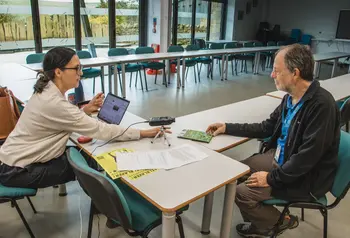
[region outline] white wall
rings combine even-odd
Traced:
[[[232,0],[228,1],[227,17],[226,28],[225,39],[227,40],[231,40],[235,39],[234,25],[235,19],[235,8],[236,0]]]
[[[330,40],[335,38],[337,28],[339,13],[340,9],[350,9],[350,0],[292,0],[268,0],[269,4],[267,12],[267,19],[271,26],[278,23],[281,27],[281,31],[289,35],[292,28],[300,28],[304,34],[311,34],[314,38],[318,38],[323,40],[327,39]],[[316,53],[320,52],[341,51],[350,52],[350,42],[328,41],[329,42],[321,41],[313,41],[312,46],[312,50]]]
[[[148,26],[147,33],[147,39],[148,45],[149,47],[152,43],[156,44],[160,44],[160,40],[161,34],[160,36],[161,30],[160,26],[161,6],[161,1],[163,0],[150,0],[148,4],[148,21],[147,28]],[[153,19],[154,17],[157,18],[157,32],[155,33],[152,32],[153,26]]]
[[[235,9],[235,15],[234,17],[235,21],[234,26],[235,24],[235,31],[234,29],[235,39],[238,40],[251,40],[255,39],[255,38],[259,24],[261,21],[265,21],[266,13],[264,13],[264,11],[266,12],[266,6],[264,5],[268,4],[268,0],[260,0],[258,1],[258,5],[256,8],[252,7],[250,12],[247,16],[246,11],[246,4],[248,1],[252,3],[252,1],[250,0],[236,0]],[[239,10],[243,10],[244,12],[243,20],[237,20]]]
[[[290,32],[291,29],[295,28],[299,28],[305,33],[310,34],[317,38],[334,38],[336,33],[339,13],[340,9],[350,9],[350,0],[294,0],[293,1],[287,0],[270,0],[268,15],[268,21],[272,24],[280,24],[282,31]]]

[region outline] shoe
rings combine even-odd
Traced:
[[[239,235],[243,237],[250,238],[261,238],[270,237],[273,235],[273,231],[271,230],[260,230],[250,223],[241,223],[236,226],[236,230]]]
[[[108,229],[113,229],[119,227],[120,225],[111,219],[107,218],[106,227],[110,228]]]
[[[289,229],[293,229],[299,226],[299,221],[298,217],[293,215],[289,215],[289,217],[285,217],[285,218],[282,224],[279,226],[278,231],[278,235],[283,233],[285,230]]]

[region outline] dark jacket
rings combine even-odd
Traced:
[[[340,141],[340,115],[339,110],[331,94],[320,86],[319,82],[315,81],[310,86],[302,98],[304,102],[302,107],[295,116],[291,122],[285,147],[284,159],[284,163],[281,167],[274,169],[268,174],[267,179],[268,184],[272,187],[272,197],[288,200],[311,200],[322,197],[331,189],[335,176],[338,163],[338,149]],[[270,116],[271,117],[261,123],[245,124],[226,124],[226,134],[237,136],[253,138],[270,138],[266,148],[266,151],[277,147],[277,140],[281,134],[281,127],[282,123],[281,112],[287,113],[286,109],[288,94],[283,99],[281,103]]]

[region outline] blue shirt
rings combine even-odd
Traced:
[[[284,116],[285,112],[282,112],[282,124],[281,135],[277,142],[277,148],[276,152],[275,159],[279,166],[283,165],[284,161],[284,157],[285,145],[287,141],[289,127],[294,117],[303,105],[303,102],[301,101],[294,105],[292,103],[292,98],[290,95],[287,100],[287,105],[286,110],[287,108],[287,114],[285,118]],[[279,150],[279,154],[277,154],[278,152]]]

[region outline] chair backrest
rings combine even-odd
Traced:
[[[154,53],[154,48],[150,47],[139,47],[137,48],[136,49],[135,54],[143,54]]]
[[[254,42],[245,42],[244,44],[243,42],[243,47],[254,47]]]
[[[254,42],[253,46],[254,44],[254,47],[260,47],[264,46],[262,42]]]
[[[235,42],[230,42],[225,45],[225,49],[229,49],[238,48],[237,43]]]
[[[89,167],[86,161],[82,155],[74,148],[70,148],[67,153],[68,160],[73,169],[79,183],[83,189],[91,199],[93,203],[97,210],[111,219],[118,221],[124,229],[131,229],[132,219],[130,210],[126,200],[122,193],[117,186],[113,181],[103,174]]]
[[[301,40],[301,44],[307,45],[311,45],[311,42],[312,36],[307,34],[303,34]]]
[[[272,41],[268,41],[270,42],[267,42],[267,46],[276,46],[276,42]]]
[[[286,42],[284,41],[278,41],[277,44],[277,46],[282,46],[286,45]]]
[[[89,51],[78,51],[76,52],[79,58],[81,59],[92,58],[92,57]]]
[[[300,40],[301,34],[301,30],[299,29],[293,29],[291,30],[291,34],[290,38],[291,38],[297,42]]]
[[[37,53],[35,54],[29,54],[26,58],[26,63],[28,64],[35,63],[39,63],[43,62],[43,61],[45,54],[46,53]]]
[[[200,50],[200,47],[198,45],[194,44],[195,45],[189,45],[186,47],[186,51],[193,51]]]
[[[201,39],[195,39],[195,44],[199,46],[200,49],[202,49],[206,48],[206,44],[205,40]]]
[[[342,198],[342,196],[344,196],[347,191],[345,190],[349,188],[350,180],[350,134],[346,132],[342,131],[341,130],[341,135],[339,149],[338,156],[339,162],[339,166],[337,170],[336,176],[332,187],[331,192],[334,196],[338,198]]]
[[[339,110],[340,108],[341,120],[341,125],[343,125],[347,122],[350,121],[350,97],[348,98],[344,101],[340,103],[340,107]]]
[[[125,48],[110,48],[108,51],[108,56],[117,56],[128,55],[129,53],[127,49]]]
[[[211,43],[210,45],[210,49],[224,49],[224,44],[222,43]]]
[[[184,48],[182,46],[178,45],[173,45],[169,46],[169,47],[167,51],[168,52],[184,52]]]

